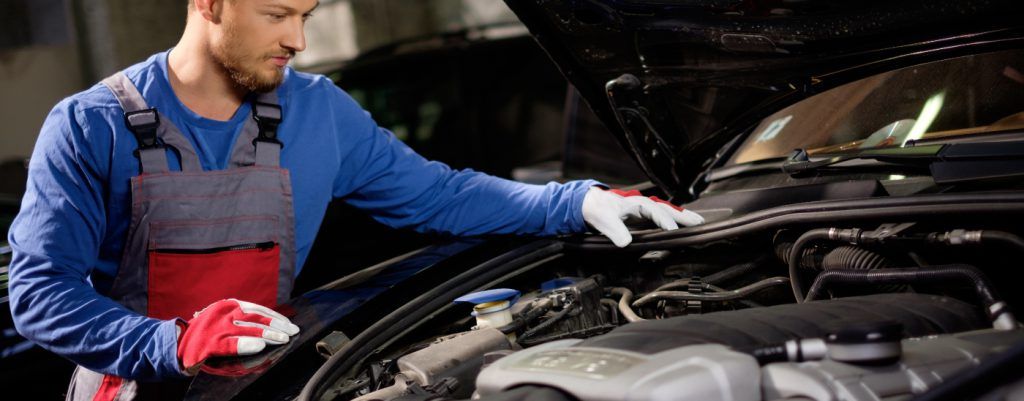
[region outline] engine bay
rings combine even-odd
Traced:
[[[515,271],[428,311],[362,358],[354,358],[319,399],[391,400],[524,399],[579,400],[856,400],[905,399],[925,393],[1023,343],[1024,335],[1012,312],[1023,296],[1011,290],[1016,274],[1006,263],[1024,252],[1024,242],[1009,227],[906,222],[826,226],[794,226],[674,248],[604,252],[568,246],[519,266]]]

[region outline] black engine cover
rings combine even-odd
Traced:
[[[904,338],[967,331],[992,326],[979,307],[949,297],[909,293],[894,294],[882,294],[741,310],[636,322],[579,343],[577,347],[601,347],[650,354],[694,344],[718,343],[743,351],[784,342],[791,339],[824,337],[839,322],[875,321],[884,320],[902,323]]]

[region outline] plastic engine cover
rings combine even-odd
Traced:
[[[483,370],[477,379],[477,392],[482,396],[493,395],[519,384],[530,383],[556,388],[581,400],[607,401],[618,400],[721,400],[740,401],[760,399],[760,367],[753,357],[716,344],[697,345],[674,349],[650,355],[633,352],[601,348],[573,347],[580,340],[565,340],[548,343],[506,356]]]
[[[764,366],[762,379],[765,399],[775,400],[828,401],[865,401],[907,399],[914,395],[924,393],[963,371],[977,365],[983,360],[1011,346],[1024,340],[1024,330],[1001,331],[990,329],[926,338],[905,339],[902,343],[903,355],[900,362],[881,366],[857,365],[838,362],[829,359],[800,363],[776,363]]]
[[[645,321],[628,324],[606,334],[583,340],[567,340],[548,343],[508,355],[485,368],[477,378],[477,394],[487,397],[524,384],[550,386],[583,401],[655,400],[760,400],[762,395],[762,371],[756,360],[747,353],[754,349],[799,338],[823,338],[837,321],[853,322],[882,318],[900,323],[904,329],[903,338],[969,331],[990,326],[980,308],[951,298],[919,294],[882,294],[831,300]]]
[[[644,321],[628,324],[603,335],[587,339],[578,346],[617,349],[649,354],[689,345],[713,343],[726,345],[741,351],[748,351],[764,346],[782,343],[790,339],[823,337],[838,323],[851,323],[882,319],[899,323],[903,326],[903,338],[961,332],[992,327],[981,308],[955,299],[941,296],[909,293],[881,294],[740,310]]]

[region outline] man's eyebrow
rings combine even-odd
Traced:
[[[282,4],[275,2],[273,2],[267,5],[268,7],[275,8],[279,9],[288,13],[298,13],[298,10],[292,7]],[[319,7],[321,3],[319,1],[310,9],[302,14],[307,15],[311,13]]]

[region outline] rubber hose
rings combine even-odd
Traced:
[[[633,294],[631,290],[621,287],[616,287],[611,289],[611,294],[616,294],[621,296],[618,304],[619,310],[623,317],[629,322],[633,322],[645,320],[635,313],[630,306]]]
[[[762,280],[738,289],[729,291],[697,294],[683,291],[656,291],[648,294],[633,303],[634,306],[639,306],[653,301],[665,299],[672,300],[681,300],[685,301],[689,300],[704,301],[728,301],[746,297],[761,290],[777,285],[787,284],[790,280],[785,277],[774,277]]]
[[[618,307],[618,303],[614,300],[606,298],[602,298],[599,303],[609,308],[610,317],[613,325],[619,325],[619,320],[618,318],[619,312],[617,311]]]
[[[983,243],[991,241],[1003,243],[1015,247],[1020,251],[1024,252],[1024,239],[1016,235],[1003,231],[983,230],[981,233],[981,239]]]
[[[780,206],[746,214],[739,217],[670,231],[652,230],[647,233],[634,235],[634,242],[630,244],[630,249],[639,251],[668,249],[701,244],[798,224],[830,224],[842,221],[858,222],[867,219],[887,219],[912,220],[916,218],[933,220],[948,217],[961,217],[976,214],[999,218],[1024,215],[1024,193],[967,193],[961,194],[927,194],[911,197],[881,197],[849,200],[827,201]],[[605,237],[596,235],[581,238],[577,241],[565,241],[564,247],[576,250],[597,251],[622,251]]]
[[[958,279],[968,279],[973,283],[975,291],[981,299],[987,309],[997,302],[987,278],[976,268],[971,265],[954,265],[932,266],[924,268],[911,268],[866,270],[839,269],[827,270],[818,275],[807,294],[806,301],[815,300],[827,285],[836,284],[912,284],[924,282],[947,281]]]
[[[817,268],[818,264],[815,258],[816,254],[814,248],[807,248],[803,250],[799,266],[806,269],[812,269]],[[790,252],[794,243],[792,242],[781,242],[775,245],[775,253],[779,260],[788,265],[790,260]]]
[[[841,269],[870,270],[895,267],[895,264],[885,257],[873,251],[850,245],[844,245],[836,247],[823,257],[821,268],[825,270]],[[877,287],[877,291],[884,292],[902,292],[906,291],[907,287],[903,285],[887,285]]]
[[[827,254],[822,261],[822,266],[823,270],[842,269],[867,270],[895,267],[887,258],[875,252],[854,246],[844,245],[835,248]]]
[[[753,308],[762,307],[763,305],[757,303],[749,300],[741,300],[737,301],[747,306]],[[717,292],[726,292],[731,291],[725,289],[709,283],[705,283],[706,287],[711,290]]]
[[[827,239],[829,235],[830,229],[827,228],[823,229],[813,229],[800,236],[794,244],[789,253],[789,260],[787,261],[789,270],[790,282],[794,297],[797,303],[804,302],[803,290],[798,270],[801,253],[803,248],[812,241]]]

